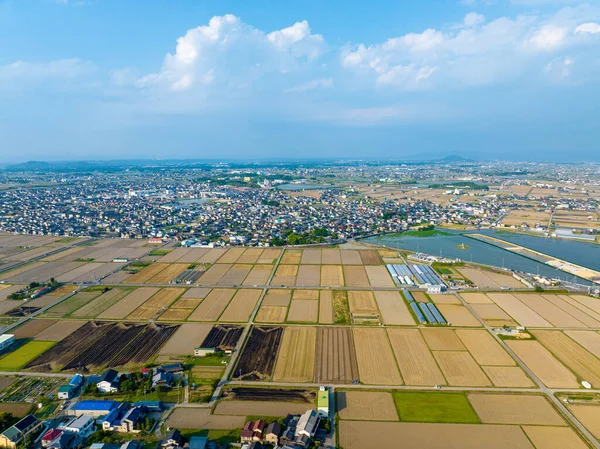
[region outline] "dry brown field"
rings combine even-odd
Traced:
[[[159,258],[157,262],[166,263],[172,263],[177,262],[180,258],[189,253],[194,249],[192,248],[180,247],[174,249],[167,254]]]
[[[515,226],[519,226],[523,223],[527,223],[528,227],[533,227],[537,224],[547,226],[550,219],[550,212],[539,212],[528,210],[511,210],[502,221],[502,225]],[[550,194],[550,189],[536,189],[534,188],[531,194],[535,196],[546,196]]]
[[[523,341],[509,340],[505,342],[511,349],[544,384],[550,388],[578,388],[579,385],[575,376],[565,367],[545,348],[537,341]]]
[[[296,276],[298,272],[298,265],[279,265],[273,278],[270,285],[276,285],[295,286]]]
[[[173,308],[171,307],[162,313],[157,319],[159,321],[185,321],[191,313],[193,311],[189,309]]]
[[[387,392],[349,391],[336,391],[336,401],[337,409],[340,419],[347,420],[386,421],[399,421],[398,415],[392,394]]]
[[[586,349],[600,359],[600,334],[596,332],[592,331],[577,331],[565,331],[565,334],[578,343]]]
[[[292,300],[289,309],[287,317],[287,322],[312,323],[316,323],[318,320],[319,304],[319,300]]]
[[[374,287],[395,287],[395,285],[385,266],[364,266],[371,286]]]
[[[317,265],[321,265],[322,255],[321,250],[317,249],[305,249],[302,254],[300,264],[307,265],[305,264]]]
[[[370,283],[364,266],[343,265],[343,273],[346,284],[346,286],[351,287],[369,287]]]
[[[398,385],[402,384],[402,378],[400,374],[386,333],[384,329],[366,328],[353,328],[355,347],[361,382],[366,384],[387,385]]]
[[[120,301],[132,292],[131,288],[121,288],[115,287],[104,293],[71,314],[73,317],[80,318],[93,318],[97,316]]]
[[[367,265],[382,265],[382,261],[381,257],[377,251],[375,250],[360,250],[359,253],[360,256],[362,261],[362,264]]]
[[[200,346],[212,328],[212,324],[196,323],[183,323],[176,332],[161,349],[159,354],[165,356],[170,356],[193,355],[194,349]]]
[[[270,275],[275,265],[265,264],[261,265],[255,265],[250,272],[249,272],[242,285],[248,286],[253,285],[266,285],[268,281]]]
[[[462,304],[458,298],[455,295],[451,294],[430,294],[429,296],[436,305],[441,304],[445,304],[460,305]]]
[[[463,267],[458,269],[459,273],[474,283],[477,287],[486,288],[499,289],[503,287],[508,287],[518,289],[526,286],[516,279],[509,275],[501,274],[474,268]]]
[[[459,351],[466,350],[466,348],[452,329],[444,328],[425,328],[420,330],[429,348],[434,351]]]
[[[414,291],[412,292],[411,292],[414,299],[418,302],[428,303],[429,301],[428,297],[425,292],[419,291]]]
[[[182,298],[187,298],[202,299],[206,297],[211,290],[210,288],[198,287],[194,288],[191,288],[186,291],[182,296]]]
[[[288,308],[284,306],[268,306],[262,305],[257,313],[255,321],[261,323],[281,323],[285,322],[286,317]]]
[[[437,364],[418,329],[396,329],[388,328],[387,331],[397,362],[406,385],[424,386],[439,385],[445,385],[446,382]]]
[[[219,280],[218,285],[223,286],[236,286],[242,284],[246,277],[250,272],[253,266],[249,264],[234,264],[228,272]]]
[[[320,266],[314,265],[301,265],[298,269],[296,280],[296,285],[300,286],[310,287],[319,286],[320,282]]]
[[[316,339],[316,327],[298,327],[294,326],[285,328],[275,368],[273,379],[280,382],[312,382],[314,378]]]
[[[43,330],[34,337],[35,340],[44,341],[60,341],[67,337],[85,324],[86,324],[86,321],[64,320],[62,320],[55,323]]]
[[[581,439],[571,428],[563,427],[529,426],[522,426],[523,429],[535,447],[537,449],[588,449],[588,445],[584,443]]]
[[[302,256],[302,250],[286,250],[282,258],[280,263],[283,264],[296,265],[300,263]]]
[[[468,399],[483,424],[541,425],[558,426],[566,426],[566,423],[543,395],[486,394],[472,393],[468,395]]]
[[[216,285],[220,282],[223,277],[231,268],[233,264],[214,264],[205,272],[197,282],[198,284],[207,285]]]
[[[362,265],[363,263],[359,252],[355,250],[342,250],[341,253],[341,260],[343,265]]]
[[[491,386],[491,383],[481,368],[467,351],[433,351],[433,354],[449,384],[453,386],[469,386],[478,387]]]
[[[600,360],[585,349],[573,340],[560,331],[536,331],[532,332],[539,342],[544,346],[566,366],[584,380],[586,380],[595,386],[600,385]]]
[[[213,429],[222,430],[243,428],[245,421],[245,416],[217,415],[212,415],[210,409],[206,408],[176,408],[168,418],[165,423],[168,427],[180,429]]]
[[[224,367],[218,366],[194,366],[191,371],[191,375],[194,377],[204,379],[221,379],[224,371]]]
[[[344,280],[342,268],[340,265],[322,265],[321,270],[320,285],[323,286],[333,287],[340,286],[344,286]]]
[[[203,254],[198,258],[196,262],[201,263],[206,263],[213,264],[217,262],[220,258],[227,250],[223,248],[212,248],[207,252]]]
[[[263,253],[263,248],[249,248],[238,258],[237,263],[246,264],[255,264]]]
[[[123,319],[127,316],[132,313],[156,293],[158,292],[159,288],[155,287],[141,287],[136,289],[117,303],[107,309],[97,317],[104,319]]]
[[[175,303],[171,305],[170,309],[181,309],[194,310],[202,300],[202,298],[192,298],[181,296]]]
[[[531,293],[532,294],[523,294],[515,293],[515,297],[525,304],[527,306],[556,327],[586,328],[587,326],[547,300],[540,295]]]
[[[568,408],[588,431],[597,438],[600,438],[600,405],[582,404],[569,404]]]
[[[219,319],[220,321],[241,322],[247,322],[249,319],[262,293],[262,290],[256,289],[240,289],[231,300],[229,304]]]
[[[568,301],[563,298],[559,295],[541,295],[547,300],[558,307],[565,312],[578,320],[588,326],[597,328],[600,327],[600,315],[595,313],[589,309],[568,297]],[[598,317],[592,317],[594,313]],[[573,303],[578,306],[572,305]]]
[[[447,304],[439,304],[437,307],[448,323],[454,326],[471,327],[481,327],[481,324],[467,308],[461,305]]]
[[[317,330],[317,354],[316,361],[315,376],[320,382],[341,383],[349,383],[359,378],[358,369],[354,347],[352,329],[344,327],[319,327]]]
[[[84,305],[88,303],[100,295],[101,292],[78,292],[77,294],[67,299],[53,307],[43,314],[47,316],[58,317],[65,316],[73,312]]]
[[[184,293],[185,289],[183,288],[165,288],[161,289],[149,299],[130,314],[127,318],[134,320],[145,320],[150,319],[161,312],[163,308],[167,308],[180,296]]]
[[[188,320],[193,321],[216,321],[227,306],[236,292],[234,289],[222,289],[214,288],[203,300],[200,304],[189,317]]]
[[[282,250],[278,249],[272,249],[268,248],[263,251],[262,256],[258,259],[257,263],[259,264],[263,263],[268,264],[272,264],[278,259],[281,254]]]
[[[494,304],[494,302],[483,293],[460,293],[460,295],[467,303],[472,304]]]
[[[246,417],[252,415],[276,417],[284,417],[290,414],[299,415],[303,413],[308,409],[314,408],[309,404],[290,402],[268,401],[227,400],[223,400],[219,402],[214,411],[214,415],[229,415]]]
[[[498,366],[514,366],[516,363],[512,358],[486,330],[468,330],[460,329],[455,331],[457,335],[479,365]]]
[[[342,263],[341,258],[340,249],[322,249],[322,264],[327,265],[339,265]]]
[[[471,306],[476,313],[484,320],[501,320],[512,321],[511,317],[503,310],[495,304],[472,304]]]
[[[597,319],[598,314],[600,314],[600,301],[594,298],[588,296],[578,295],[574,295],[566,297],[563,295],[559,295],[559,297],[565,300],[568,298],[585,307],[585,309],[580,310],[589,310],[595,314],[590,313],[590,315]]]
[[[180,264],[176,263],[174,264],[169,264],[168,267],[147,281],[145,283],[154,284],[168,284],[176,277],[187,268],[188,264]]]
[[[500,366],[483,366],[482,368],[488,377],[496,387],[519,388],[527,388],[536,386],[520,367],[512,366],[514,367]]]
[[[124,283],[129,284],[141,284],[145,283],[152,278],[158,274],[169,266],[169,264],[161,263],[154,263],[147,267],[134,274],[125,280]]]
[[[293,293],[292,298],[296,300],[318,300],[319,298],[319,290],[303,290],[297,289],[299,290],[294,290]]]
[[[261,305],[270,306],[283,306],[287,307],[289,305],[291,298],[291,292],[288,290],[281,290],[269,289],[264,297]]]
[[[319,324],[333,324],[333,310],[332,291],[320,291],[319,312]]]
[[[383,322],[387,325],[414,325],[415,323],[413,318],[399,292],[391,291],[375,291],[374,293],[381,315]]]
[[[366,315],[379,315],[379,311],[372,291],[347,291],[349,307],[351,314]]]
[[[77,289],[77,285],[67,284],[66,285],[62,285],[60,286],[56,289],[45,295],[46,296],[60,297],[65,296],[72,293],[73,291]]]
[[[33,405],[30,403],[16,403],[4,402],[0,404],[0,413],[10,413],[14,417],[18,418],[22,418],[26,416],[32,409]]]
[[[16,339],[30,338],[36,335],[52,325],[57,322],[56,320],[34,319],[28,321],[24,324],[11,331],[15,338]]]
[[[378,447],[400,449],[439,449],[443,448],[472,449],[534,449],[522,430],[517,426],[474,424],[452,424],[360,421],[340,420],[339,425],[339,444],[345,449],[370,449]]]
[[[232,264],[236,263],[242,254],[244,253],[245,249],[240,247],[236,247],[234,248],[230,248],[220,257],[219,262],[220,263],[225,263]]]
[[[503,309],[521,325],[529,327],[553,327],[550,323],[528,307],[511,294],[501,293],[489,293],[488,296],[491,299]]]

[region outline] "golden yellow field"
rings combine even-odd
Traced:
[[[378,421],[398,421],[398,415],[392,394],[388,392],[347,391],[337,391],[336,395],[337,409],[340,419],[355,420]]]
[[[348,291],[348,301],[351,314],[366,315],[379,315],[379,311],[372,292],[370,291]]]
[[[425,386],[440,385],[445,385],[446,381],[441,372],[437,364],[418,329],[400,329],[388,328],[387,332],[403,378],[407,385]]]
[[[600,438],[600,405],[596,404],[572,404],[568,405],[568,408],[583,425],[597,438]]]
[[[452,329],[442,328],[423,328],[421,332],[427,344],[431,350],[437,351],[466,350],[466,348]]]
[[[588,449],[588,445],[584,443],[578,435],[571,428],[565,427],[528,426],[522,426],[523,429],[531,441],[537,449]]]
[[[351,287],[369,287],[370,283],[364,266],[343,265],[343,273],[346,285],[346,286]]]
[[[283,323],[286,317],[288,308],[285,306],[268,306],[262,305],[259,310],[256,316],[256,321],[262,323]]]
[[[312,327],[301,327],[294,326],[285,328],[273,377],[274,381],[289,382],[312,382],[314,377],[316,340],[316,328]]]
[[[236,291],[233,289],[220,289],[216,288],[211,291],[190,316],[188,319],[192,321],[216,321],[227,306]]]
[[[228,306],[219,319],[220,321],[241,322],[247,322],[257,303],[262,293],[262,290],[256,289],[240,289],[231,300]]]
[[[370,328],[353,328],[355,347],[360,379],[364,384],[389,385],[399,385],[403,383],[386,333],[384,329]]]
[[[291,298],[291,292],[288,290],[280,290],[268,289],[267,293],[263,299],[262,304],[264,306],[288,306],[290,302]]]
[[[161,271],[156,275],[149,279],[146,283],[153,284],[167,284],[171,281],[187,268],[188,264],[176,264],[169,264],[168,267]]]
[[[287,322],[308,323],[316,323],[318,319],[319,305],[319,300],[292,300],[289,309],[287,317]]]
[[[395,285],[385,266],[377,265],[379,266],[364,266],[371,286],[376,287],[394,287]]]
[[[565,422],[543,395],[487,394],[472,393],[468,395],[468,399],[480,419],[482,423],[491,424],[541,425],[558,426],[566,426]]]
[[[488,332],[484,330],[473,330],[459,329],[455,331],[457,335],[479,365],[496,366],[514,366],[516,363],[512,358]]]
[[[481,327],[481,323],[476,318],[467,308],[461,305],[449,304],[439,304],[437,306],[441,314],[443,315],[447,322],[454,326],[473,327]]]
[[[319,290],[294,290],[292,298],[296,300],[318,300],[319,298]]]
[[[478,387],[491,386],[491,383],[485,374],[470,354],[466,351],[433,351],[433,354],[449,384],[453,386],[469,386]]]
[[[150,319],[161,312],[165,308],[175,301],[178,297],[182,295],[185,290],[184,288],[164,288],[160,290],[127,317],[127,319],[142,320]]]
[[[158,263],[154,263],[134,274],[122,282],[128,284],[141,284],[146,283],[150,279],[157,275],[163,270],[167,268],[170,264]]]
[[[320,292],[319,311],[319,324],[333,324],[333,309],[332,292],[327,290]]]
[[[482,368],[494,385],[498,387],[523,388],[534,387],[535,385],[533,382],[520,367],[514,366],[513,367],[507,366],[483,366]]]
[[[283,264],[290,264],[292,265],[299,264],[301,260],[302,256],[302,250],[286,250],[282,258],[280,263]]]
[[[296,276],[298,271],[298,265],[279,265],[273,278],[270,285],[280,286],[279,285],[291,286],[295,285]]]
[[[342,267],[339,265],[321,265],[321,274],[320,285],[323,286],[333,287],[340,286],[344,286],[344,281]]]

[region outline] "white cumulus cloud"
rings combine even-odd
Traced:
[[[575,29],[575,33],[583,33],[596,34],[600,34],[600,24],[592,22],[588,22],[580,25]]]

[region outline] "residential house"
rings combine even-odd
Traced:
[[[314,410],[308,410],[303,414],[301,415],[296,427],[295,436],[297,437],[306,436],[309,438],[313,438],[318,428],[320,420],[318,413]]]
[[[160,386],[163,389],[171,389],[173,381],[173,376],[170,372],[166,372],[159,368],[155,368],[153,373],[152,380],[152,388],[155,389]]]
[[[179,430],[172,430],[158,446],[163,449],[173,449],[183,447],[184,441],[182,436]]]
[[[83,438],[73,433],[64,432],[52,441],[47,447],[49,449],[77,449],[81,447],[83,440]]]
[[[48,447],[52,441],[59,437],[59,436],[63,434],[63,431],[58,429],[50,429],[42,436],[41,443],[44,448]]]
[[[264,440],[268,443],[275,445],[277,445],[279,441],[279,437],[282,433],[282,429],[280,424],[276,422],[273,422],[268,425],[264,436]]]
[[[182,374],[184,372],[184,368],[182,364],[180,363],[174,363],[170,364],[161,365],[160,368],[163,371],[174,375],[178,374]]]
[[[95,420],[92,415],[82,415],[78,417],[73,419],[62,426],[58,427],[67,432],[78,434],[84,437],[88,435],[93,432],[94,428]]]
[[[118,371],[110,369],[103,373],[100,379],[96,385],[99,392],[104,393],[114,393],[118,392],[119,381],[118,376]]]
[[[17,445],[21,444],[25,439],[37,431],[41,426],[43,424],[32,415],[28,415],[4,431],[0,436],[0,448],[16,449]]]
[[[73,397],[74,393],[74,389],[72,385],[67,384],[59,387],[58,392],[58,399],[65,400],[71,399]]]
[[[145,415],[146,410],[145,407],[132,407],[127,403],[121,403],[118,407],[110,412],[102,421],[102,427],[104,431],[113,431],[123,433],[137,433],[135,426],[142,420]]]

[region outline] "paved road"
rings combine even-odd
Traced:
[[[12,376],[35,377],[59,378],[72,378],[74,374],[54,373],[49,373],[45,372],[41,373],[37,372],[24,372],[4,371],[0,371],[0,376]]]

